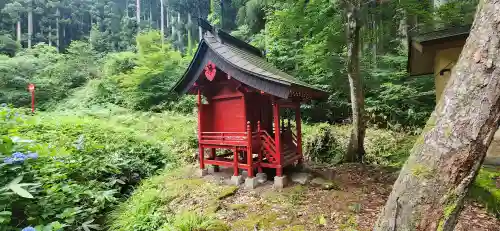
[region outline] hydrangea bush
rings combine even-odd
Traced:
[[[4,105],[0,109],[0,231],[14,230],[19,231],[23,229],[41,231],[64,230],[82,230],[89,231],[105,229],[106,216],[121,202],[125,200],[141,180],[154,174],[167,164],[175,163],[170,150],[163,143],[141,135],[92,120],[63,116],[53,119],[46,118],[41,115],[32,116],[28,110],[10,108]]]

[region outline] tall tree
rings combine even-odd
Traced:
[[[165,31],[164,18],[165,20],[164,15],[164,0],[160,0],[160,4],[161,10],[160,8],[161,14],[161,27],[162,44],[164,43],[165,35]]]
[[[138,27],[138,31],[140,31],[140,25],[141,17],[140,19],[141,11],[141,0],[136,0],[136,18]]]
[[[28,38],[27,40],[28,44],[28,48],[31,48],[32,44],[33,30],[33,2],[32,0],[28,0]]]
[[[500,65],[498,61],[500,56],[500,32],[498,28],[500,21],[500,0],[483,0],[479,4],[471,31],[457,63],[452,72],[450,80],[440,100],[420,137],[415,144],[410,156],[400,173],[386,204],[373,230],[379,231],[398,230],[437,230],[450,231],[454,229],[460,212],[463,208],[465,196],[478,172],[495,132],[500,119]]]
[[[363,117],[364,113],[364,100],[362,80],[360,74],[359,60],[360,46],[360,16],[359,12],[361,8],[360,0],[346,0],[347,14],[347,70],[349,82],[352,113],[352,122],[353,126],[347,152],[344,161],[351,162],[362,162],[364,154],[365,121]]]
[[[14,1],[14,2],[6,4],[4,8],[3,7],[2,12],[8,14],[11,18],[15,20],[16,24],[16,38],[18,43],[20,44],[22,40],[22,29],[21,25],[22,15],[24,9],[22,5],[19,1]]]

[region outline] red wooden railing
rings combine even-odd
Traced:
[[[275,163],[275,164],[279,162],[279,157],[277,156],[276,149],[276,145],[274,139],[269,135],[267,131],[263,130],[260,131],[260,136],[262,143],[262,148],[263,154],[267,161],[271,163]]]
[[[201,138],[200,143],[205,144],[227,145],[237,145],[246,146],[247,144],[247,133],[245,132],[202,132],[201,134]]]

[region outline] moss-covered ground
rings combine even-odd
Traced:
[[[336,189],[327,190],[309,185],[292,184],[282,190],[277,190],[272,187],[272,182],[268,182],[253,190],[248,190],[228,185],[224,174],[212,175],[201,178],[196,176],[196,167],[192,166],[168,172],[146,182],[137,191],[114,215],[111,230],[152,230],[151,227],[158,227],[154,230],[252,230],[286,230],[290,231],[311,230],[371,230],[379,212],[391,190],[392,185],[398,173],[380,168],[350,164],[326,169],[316,168],[317,175],[327,172],[329,180],[339,185]],[[500,227],[500,221],[496,219],[491,208],[483,206],[469,198],[465,209],[461,215],[456,230],[461,231],[475,230],[494,231]],[[482,180],[491,179],[492,175],[487,175],[483,169],[476,184],[487,184]]]

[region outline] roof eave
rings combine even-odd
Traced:
[[[205,52],[208,46],[205,42],[203,38],[201,41],[200,41],[194,56],[190,63],[188,67],[181,78],[180,78],[172,88],[171,91],[174,91],[180,94],[187,92],[186,88],[182,86],[184,82],[194,67],[196,62],[200,62],[200,57],[202,54],[202,52]]]

